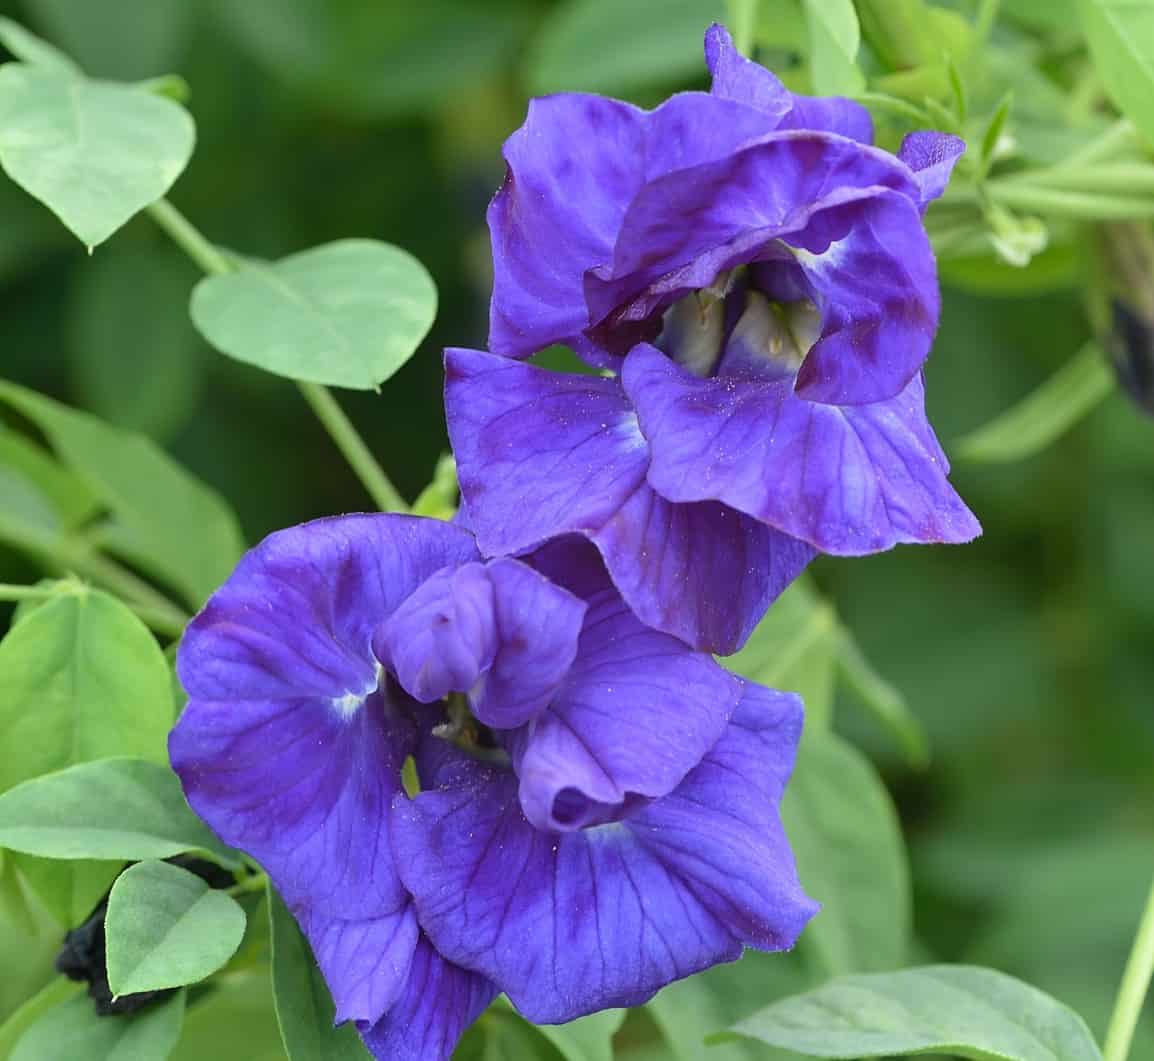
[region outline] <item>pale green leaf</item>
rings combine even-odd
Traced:
[[[810,59],[811,75],[814,91],[821,95],[853,95],[865,89],[865,80],[855,61],[860,45],[860,28],[852,0],[805,0],[804,7],[810,41]]]
[[[6,17],[0,17],[0,43],[16,58],[32,66],[54,70],[74,76],[81,76],[81,71],[71,58],[48,42],[33,34],[20,24]]]
[[[46,859],[23,853],[9,852],[8,856],[28,886],[59,925],[67,929],[83,923],[106,894],[123,865],[122,861],[64,860]]]
[[[0,423],[0,498],[4,489],[3,482],[10,482],[13,477],[24,480],[27,489],[42,497],[41,510],[46,506],[52,511],[52,516],[45,518],[42,529],[74,528],[88,521],[99,509],[99,500],[82,479],[64,467],[41,448],[14,431],[9,430]],[[5,504],[0,504],[0,520],[10,520],[11,513]]]
[[[165,1061],[178,1041],[184,1016],[185,998],[183,991],[178,993],[135,1014],[113,1019],[96,1015],[92,1001],[85,995],[78,995],[42,1013],[17,1042],[9,1061],[151,1061]]]
[[[206,278],[195,289],[191,304],[192,319],[204,337],[216,348],[234,358],[287,378],[369,391],[390,377],[411,357],[430,328],[436,311],[436,289],[426,270],[416,259],[398,247],[372,240],[348,239],[307,250],[272,264],[242,262],[236,271]]]
[[[1039,990],[994,970],[968,966],[939,965],[904,970],[897,973],[842,977],[814,991],[777,1002],[735,1026],[733,1033],[818,1058],[837,1059],[933,1053],[944,1053],[974,1061],[1097,1061],[1102,1057],[1082,1018]]]
[[[954,448],[959,458],[987,462],[1014,461],[1030,457],[1053,443],[1093,409],[1115,386],[1115,379],[1106,358],[1096,343],[1090,343],[1045,382],[1020,402],[980,428],[958,440]]]
[[[67,467],[80,478],[116,517],[116,529],[108,546],[177,588],[191,605],[198,606],[225,580],[244,549],[236,517],[217,494],[203,485],[145,437],[118,429],[30,390],[0,380],[0,399],[34,422],[42,430]]]
[[[833,608],[818,595],[807,580],[803,579],[795,582],[786,590],[757,626],[741,651],[725,660],[726,666],[738,674],[772,688],[800,693],[805,703],[807,726],[820,728],[828,725],[832,712],[834,684],[839,637],[837,618]]]
[[[1154,6],[1147,0],[1078,0],[1078,11],[1096,69],[1109,94],[1121,111],[1129,117],[1150,142],[1154,142]]]
[[[829,974],[892,969],[904,962],[910,938],[911,908],[909,871],[898,820],[891,799],[872,765],[853,747],[832,733],[808,732],[802,742],[795,771],[782,803],[782,816],[797,859],[800,878],[807,893],[823,905],[821,911],[806,928],[804,942]]]
[[[56,70],[9,63],[0,68],[0,165],[15,182],[48,206],[81,241],[90,248],[102,242],[147,205],[164,196],[186,165],[194,144],[194,123],[183,109],[169,100],[130,86],[90,81]]]
[[[81,762],[118,755],[166,761],[166,735],[173,724],[174,710],[167,664],[153,636],[127,607],[105,593],[77,586],[76,591],[59,595],[31,612],[0,641],[0,744],[20,753],[0,757],[0,793],[19,782]]]
[[[565,1024],[538,1026],[537,1031],[552,1043],[567,1061],[614,1061],[612,1039],[626,1017],[626,1010],[604,1010]]]
[[[178,866],[158,861],[145,861],[134,864],[118,877],[109,896],[105,925],[109,985],[115,996],[196,984],[223,966],[235,952],[244,934],[246,920],[244,910],[227,893],[210,887],[203,879]]]
[[[161,859],[189,851],[201,851],[225,865],[237,865],[236,853],[223,846],[187,806],[177,776],[167,767],[144,760],[117,758],[81,764],[24,782],[0,796],[0,847],[56,859]]]
[[[725,17],[724,0],[570,0],[553,11],[535,43],[528,62],[528,85],[533,92],[588,91],[618,94],[650,85],[662,85],[704,75],[702,43],[708,25]]]
[[[57,975],[9,1015],[0,1026],[0,1058],[10,1059],[12,1047],[39,1017],[81,991],[81,985],[62,976]]]
[[[267,960],[260,965],[240,973],[225,973],[213,979],[213,991],[200,999],[188,1012],[180,1041],[172,1056],[173,1061],[286,1061],[273,1007],[269,1003],[272,993]]]
[[[275,890],[270,887],[268,893],[272,948],[272,970],[275,1007],[285,1049],[290,1061],[367,1061],[369,1056],[351,1024],[333,1028],[335,1009],[331,996],[310,949],[293,916]]]

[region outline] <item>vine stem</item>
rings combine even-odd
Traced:
[[[383,511],[408,512],[408,506],[403,497],[392,483],[328,388],[316,383],[297,381],[298,388],[376,505]],[[162,199],[146,208],[154,221],[193,262],[209,275],[219,275],[232,271],[234,267],[226,255],[215,246],[168,200]]]
[[[1154,885],[1152,885],[1122,979],[1106,1036],[1103,1054],[1104,1061],[1127,1061],[1134,1033],[1154,971]]]

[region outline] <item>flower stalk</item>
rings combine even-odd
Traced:
[[[320,384],[297,380],[298,388],[376,505],[383,511],[408,512],[408,505],[374,457],[365,442],[328,388]],[[232,271],[234,267],[227,257],[216,247],[169,201],[161,199],[147,208],[153,219],[185,254],[208,275],[219,275]]]
[[[1104,1061],[1126,1061],[1154,971],[1154,885],[1152,885],[1122,979],[1107,1033],[1103,1053]]]

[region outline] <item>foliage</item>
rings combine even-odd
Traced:
[[[726,12],[740,42],[799,91],[854,94],[870,107],[885,147],[916,126],[957,131],[971,145],[952,187],[927,216],[945,287],[943,326],[928,372],[930,404],[986,538],[965,552],[904,551],[854,563],[825,558],[784,596],[730,665],[738,674],[805,694],[809,726],[784,811],[805,884],[826,907],[793,955],[755,955],[669,987],[645,1007],[535,1030],[499,1000],[461,1044],[460,1057],[581,1061],[846,1057],[935,1051],[1016,1061],[1095,1058],[1154,857],[1150,833],[1154,592],[1151,430],[1099,351],[1150,357],[1114,330],[1119,299],[1151,334],[1150,265],[1114,252],[1154,219],[1154,10],[1141,0],[957,0],[768,0],[728,4],[654,0],[428,0],[418,6],[294,0],[217,1],[7,0],[0,41],[14,60],[0,67],[1,269],[8,333],[0,383],[0,600],[19,606],[0,647],[0,1059],[365,1057],[355,1034],[331,1028],[333,1006],[295,921],[255,870],[193,817],[165,760],[164,737],[176,714],[169,646],[250,543],[282,524],[383,501],[379,463],[419,512],[451,519],[458,499],[440,415],[440,346],[485,344],[484,200],[501,178],[499,148],[534,91],[601,90],[651,104],[676,88],[701,87],[700,33]],[[82,922],[108,890],[108,972],[114,992],[180,988],[131,1018],[103,1019],[50,968],[61,932]],[[223,891],[165,860],[192,851],[236,881]],[[330,447],[288,379],[299,383],[340,450]],[[1154,1052],[1154,1026],[1139,1022],[1132,1057]],[[1115,1022],[1105,1057],[1126,1056]],[[732,1025],[706,1056],[703,1041]]]

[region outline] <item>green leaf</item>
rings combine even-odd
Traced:
[[[142,5],[138,0],[100,0],[99,4],[85,0],[25,0],[25,7],[36,22],[95,76],[128,80],[155,75],[179,59],[179,52],[192,25],[193,0],[150,0]]]
[[[262,965],[238,974],[225,973],[214,979],[212,991],[199,1000],[188,1012],[180,1041],[172,1056],[173,1061],[285,1061],[285,1055],[273,1008],[269,1003],[272,993],[267,960]]]
[[[840,675],[861,702],[896,739],[911,765],[923,769],[929,762],[928,737],[920,721],[912,712],[903,693],[878,673],[866,657],[849,631],[842,629],[840,638],[837,660]]]
[[[203,336],[216,348],[234,358],[287,378],[369,391],[390,377],[411,357],[430,328],[436,312],[436,289],[426,270],[416,259],[398,247],[372,240],[348,239],[313,248],[271,264],[243,262],[235,272],[205,278],[196,286],[191,303],[192,318]]]
[[[14,1045],[28,1028],[44,1013],[80,992],[81,985],[62,976],[57,975],[9,1015],[0,1026],[0,1058],[9,1059]]]
[[[720,0],[570,0],[554,11],[537,38],[528,62],[527,81],[534,94],[572,90],[620,94],[635,89],[676,82],[703,74],[702,39],[711,22],[724,20],[725,4]]]
[[[164,196],[186,165],[194,144],[194,126],[186,111],[171,101],[130,86],[88,81],[54,69],[10,63],[0,68],[0,165],[15,182],[51,209],[89,249],[101,243],[147,205]]]
[[[612,1038],[625,1020],[626,1011],[618,1009],[601,1011],[563,1025],[539,1025],[536,1030],[552,1043],[567,1061],[614,1061]]]
[[[89,760],[125,755],[165,762],[166,738],[175,717],[167,664],[153,636],[126,606],[107,594],[78,586],[74,592],[56,596],[29,614],[0,641],[0,745],[19,750],[19,754],[0,757],[0,792],[30,778]]]
[[[460,494],[455,459],[451,453],[444,453],[437,462],[432,480],[422,491],[413,503],[410,510],[413,515],[423,516],[444,520],[451,520],[458,510]]]
[[[74,528],[88,521],[99,509],[99,500],[83,480],[66,469],[40,447],[0,424],[0,497],[3,497],[4,483],[16,478],[24,480],[26,488],[41,496],[54,514],[43,517],[42,529]],[[0,504],[0,521],[8,520],[12,517],[5,504]]]
[[[954,451],[963,459],[987,462],[1019,461],[1040,452],[1071,428],[1115,388],[1115,380],[1107,360],[1096,343],[1089,343],[1061,369],[1019,403],[980,428],[958,440]]]
[[[291,1061],[367,1061],[368,1054],[351,1023],[333,1028],[335,1009],[331,996],[310,949],[293,916],[271,885],[268,892],[272,948],[272,970],[275,1008],[286,1053]]]
[[[133,1015],[110,1018],[97,1016],[90,998],[78,995],[43,1013],[25,1032],[13,1050],[9,1061],[166,1061],[178,1041],[184,1016],[185,994],[180,992]]]
[[[69,346],[77,401],[108,422],[162,440],[173,437],[184,425],[198,401],[204,363],[202,344],[187,317],[186,306],[194,275],[185,262],[174,255],[145,248],[122,247],[118,242],[81,270],[69,316]]]
[[[832,1059],[851,1059],[898,1054],[946,1053],[975,1061],[1097,1061],[1102,1057],[1083,1019],[1055,1000],[1027,984],[993,970],[970,966],[936,965],[893,973],[840,978],[814,991],[777,1002],[735,1026],[733,1033],[814,1057]]]
[[[29,32],[26,28],[11,19],[0,17],[0,43],[16,58],[32,66],[53,70],[75,76],[81,76],[82,72],[70,57],[53,45]]]
[[[237,866],[236,854],[220,843],[187,806],[177,776],[165,766],[144,760],[118,758],[80,764],[53,774],[27,781],[0,796],[0,847],[56,859],[161,859],[189,851],[200,851],[224,865]]]
[[[773,688],[799,692],[805,702],[808,726],[820,728],[828,725],[832,712],[836,659],[839,643],[839,631],[835,611],[816,592],[808,581],[802,579],[792,584],[778,600],[758,625],[743,648],[725,661],[728,668],[745,677]]]
[[[1078,0],[1078,11],[1096,69],[1109,95],[1122,112],[1129,117],[1149,141],[1154,141],[1154,7],[1145,0]]]
[[[183,868],[160,861],[142,861],[130,867],[118,877],[110,892],[105,924],[109,986],[116,996],[182,986],[200,981],[222,967],[235,952],[243,937],[246,921],[244,911],[234,899]]]
[[[70,929],[86,920],[100,900],[104,897],[123,866],[122,861],[58,860],[41,858],[9,851],[8,856],[21,876],[60,926]]]
[[[118,523],[108,543],[111,548],[177,588],[188,602],[197,607],[224,581],[244,549],[236,518],[221,498],[173,461],[151,441],[139,435],[111,427],[96,418],[74,410],[33,391],[0,380],[0,399],[34,422],[47,437],[64,462],[113,513]]]
[[[896,813],[885,787],[870,763],[853,747],[832,733],[808,732],[802,743],[794,774],[782,804],[782,816],[797,859],[801,879],[807,893],[822,904],[822,910],[807,927],[803,940],[830,974],[891,969],[903,963],[909,943],[911,921],[909,871]]]
[[[810,62],[813,87],[816,93],[822,95],[853,95],[865,89],[865,80],[855,62],[860,44],[860,28],[852,0],[805,0],[804,7],[810,39]]]

